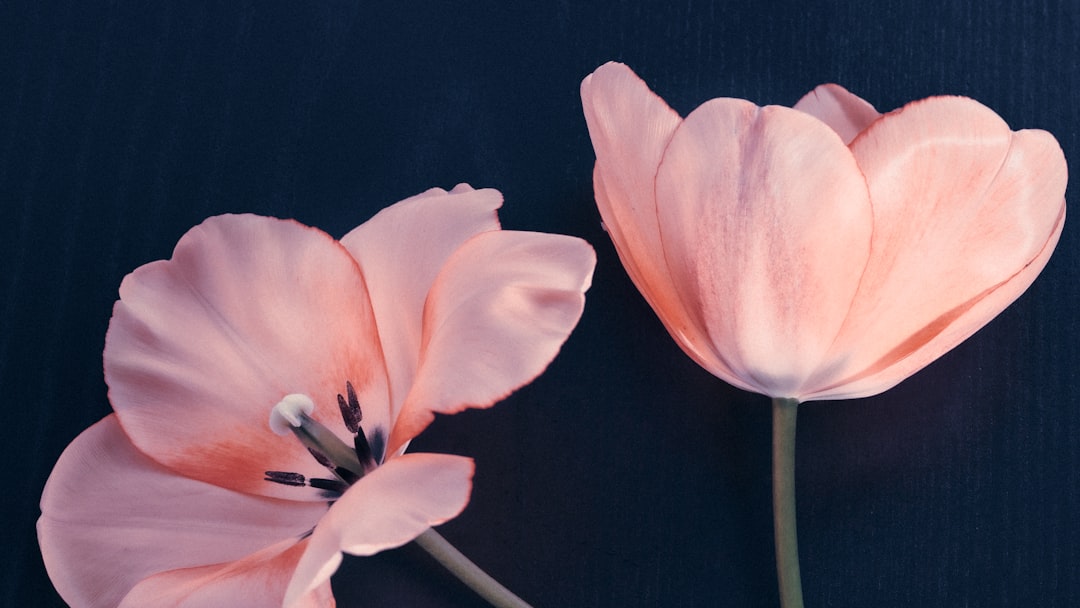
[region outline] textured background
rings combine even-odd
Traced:
[[[0,381],[4,402],[0,594],[6,606],[61,605],[43,569],[34,531],[39,493],[58,455],[70,440],[109,411],[99,356],[120,278],[140,264],[169,256],[178,236],[210,214],[246,211],[299,219],[339,236],[387,204],[431,187],[465,182],[502,189],[504,227],[578,234],[596,246],[600,261],[583,320],[545,376],[493,409],[441,419],[414,443],[416,449],[473,455],[479,464],[472,503],[461,517],[441,527],[445,536],[512,589],[539,607],[776,606],[769,497],[769,410],[766,398],[735,390],[700,370],[678,350],[627,278],[601,228],[591,195],[592,152],[578,98],[579,80],[608,59],[626,62],[683,115],[711,96],[745,97],[759,103],[790,104],[819,82],[836,81],[885,110],[931,94],[974,96],[1016,127],[1038,127],[1055,133],[1070,160],[1080,155],[1080,3],[1051,1],[884,3],[684,2],[421,3],[312,0],[142,3],[70,0],[0,3]],[[1020,300],[971,339],[908,381],[878,398],[803,406],[798,429],[798,522],[807,606],[1073,606],[1080,602],[1080,407],[1077,403],[1079,244],[1073,219],[1046,271]],[[413,547],[348,560],[334,580],[341,606],[478,607],[484,605]]]

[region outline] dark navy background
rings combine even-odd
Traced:
[[[179,236],[209,215],[241,211],[294,218],[340,236],[383,207],[427,188],[466,182],[504,192],[504,227],[575,234],[593,243],[600,259],[582,322],[547,373],[494,409],[439,419],[412,448],[469,455],[479,464],[472,501],[463,515],[439,529],[458,547],[536,607],[776,607],[769,490],[769,408],[767,398],[735,390],[701,370],[675,346],[622,270],[592,201],[592,152],[577,94],[581,79],[606,60],[625,61],[683,115],[710,97],[729,96],[789,105],[818,83],[837,81],[885,111],[925,95],[969,95],[993,108],[1015,128],[1038,127],[1056,134],[1069,160],[1080,163],[1080,5],[1071,0],[906,3],[732,2],[387,2],[317,0],[144,3],[71,0],[0,2],[0,387],[3,400],[0,596],[6,606],[61,606],[42,565],[34,531],[39,493],[59,453],[79,432],[109,412],[100,358],[111,307],[123,275],[145,262],[168,257]],[[1074,219],[1068,220],[1057,252],[1029,292],[974,337],[900,386],[874,398],[801,407],[797,456],[798,526],[807,607],[1070,607],[1080,602],[1080,408],[1077,401],[1079,244]],[[333,580],[340,605],[461,608],[485,605],[412,546],[367,558],[349,558]]]

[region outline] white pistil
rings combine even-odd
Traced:
[[[302,416],[309,416],[314,410],[316,404],[305,394],[288,394],[271,410],[269,421],[270,428],[278,435],[283,436],[290,434],[294,428],[302,427]]]

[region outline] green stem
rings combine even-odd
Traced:
[[[496,608],[531,608],[531,606],[499,583],[466,557],[444,538],[432,529],[429,529],[415,539],[416,543],[470,588]]]
[[[782,608],[803,608],[803,603],[797,543],[794,472],[795,456],[796,422],[798,401],[794,399],[773,398],[772,468],[774,529],[779,592]]]

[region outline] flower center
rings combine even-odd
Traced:
[[[309,486],[322,490],[326,498],[336,498],[352,484],[379,465],[383,456],[384,442],[381,434],[377,429],[373,437],[374,449],[360,426],[362,413],[353,385],[346,382],[346,397],[338,393],[337,400],[345,426],[353,436],[353,446],[349,446],[325,426],[311,417],[315,407],[313,400],[305,394],[288,394],[272,409],[269,420],[270,428],[279,435],[293,434],[308,450],[318,463],[324,466],[334,475],[334,479],[320,478],[307,479],[301,473],[280,471],[265,471],[265,480],[291,486]]]

